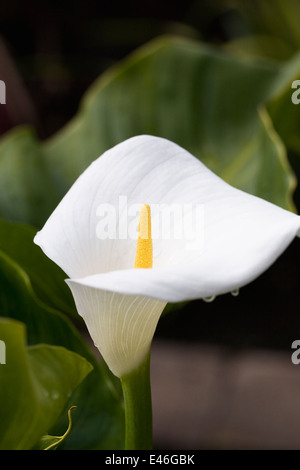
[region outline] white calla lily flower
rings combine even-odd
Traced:
[[[139,365],[149,350],[155,329],[161,313],[167,302],[175,302],[203,298],[212,298],[220,294],[235,291],[253,280],[269,267],[287,247],[298,233],[300,228],[299,216],[232,187],[219,178],[187,151],[165,139],[149,136],[136,136],[112,148],[91,164],[70,189],[34,240],[52,260],[60,266],[70,278],[67,282],[72,291],[79,314],[83,317],[94,341],[113,373],[119,377],[126,375]],[[133,226],[137,226],[138,213],[130,210],[147,203],[151,208],[153,229],[157,228],[158,236],[153,238],[153,266],[138,269],[134,268],[137,243],[133,236],[128,235]],[[158,228],[168,219],[162,234]],[[179,227],[179,235],[171,237]]]

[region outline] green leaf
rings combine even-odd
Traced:
[[[195,155],[217,174],[234,186],[266,199],[290,210],[294,209],[292,198],[295,181],[282,147],[274,137],[274,129],[264,123],[260,110],[286,71],[277,64],[267,61],[246,61],[196,42],[171,38],[164,38],[153,42],[138,51],[123,62],[103,75],[90,89],[83,100],[79,113],[64,129],[46,143],[44,149],[49,168],[60,168],[60,176],[70,185],[92,160],[112,146],[134,135],[147,133],[161,136],[176,142]],[[270,161],[272,166],[272,178],[266,178],[265,168]]]
[[[32,345],[39,343],[45,343],[62,346],[83,356],[93,365],[94,369],[72,395],[67,406],[72,406],[75,402],[78,407],[75,418],[72,432],[63,443],[64,448],[81,449],[113,449],[122,448],[124,436],[124,413],[119,392],[115,387],[115,382],[104,364],[97,361],[90,349],[77,330],[65,315],[41,302],[33,290],[27,273],[7,255],[0,252],[0,317],[9,317],[22,322],[26,324],[27,330],[28,343]],[[54,433],[58,435],[63,434],[66,427],[64,416],[55,426]]]
[[[20,127],[7,134],[0,142],[0,213],[2,217],[16,221],[29,222],[35,226],[39,226],[42,220],[41,214],[51,213],[55,206],[59,201],[59,195],[52,178],[46,166],[46,162],[42,157],[42,149],[33,129]]]
[[[152,134],[168,138],[190,151],[216,173],[234,186],[271,201],[289,210],[294,210],[292,198],[295,185],[295,179],[283,149],[270,124],[266,125],[267,111],[259,112],[269,103],[270,97],[286,88],[292,75],[287,73],[287,65],[265,60],[246,60],[194,41],[175,38],[160,38],[148,44],[102,75],[91,87],[83,98],[77,115],[60,131],[46,142],[39,143],[30,128],[17,128],[4,137],[0,144],[0,216],[32,224],[40,227],[77,177],[84,171],[87,166],[107,149],[134,135],[143,134]],[[294,80],[300,72],[300,59],[293,65]],[[273,178],[266,178],[266,166],[271,162]],[[35,197],[40,197],[39,205]]]
[[[292,96],[300,87],[292,88],[293,81],[300,78],[300,53],[298,53],[289,61],[285,67],[285,76],[282,76],[282,81],[278,83],[277,90],[270,98],[268,102],[268,109],[276,130],[288,149],[299,154],[300,154],[300,138],[299,134],[300,116],[300,105],[292,102]]]
[[[25,337],[25,326],[18,322],[6,319],[0,319],[0,336],[6,347],[6,363],[0,366],[0,410],[1,415],[0,424],[0,449],[7,450],[31,449],[35,444],[56,422],[72,392],[87,375],[91,371],[92,367],[86,360],[77,354],[61,347],[45,345],[38,345],[26,348]]]
[[[256,35],[247,36],[235,39],[225,44],[224,49],[226,51],[247,57],[256,57],[269,58],[275,60],[287,60],[294,54],[295,50],[291,45],[280,38],[265,34],[254,34]]]
[[[0,251],[8,256],[25,271],[28,276],[33,289],[38,298],[47,305],[78,318],[79,318],[75,306],[70,290],[64,281],[66,277],[62,270],[46,256],[38,246],[32,242],[37,230],[30,226],[4,220],[0,220]]]
[[[289,159],[298,178],[300,174],[300,137],[299,133],[300,119],[300,105],[292,101],[293,94],[296,93],[294,97],[299,98],[299,87],[292,89],[292,85],[295,80],[300,78],[300,54],[298,53],[289,61],[285,67],[285,76],[281,76],[281,82],[278,82],[277,89],[270,98],[267,104],[267,110],[272,120],[275,131],[279,135],[287,150]],[[294,196],[296,207],[300,210],[300,196],[299,187]]]
[[[240,13],[242,19],[247,25],[248,35],[237,39],[227,45],[232,50],[246,55],[253,54],[268,57],[276,58],[282,60],[290,58],[299,50],[300,44],[299,18],[300,12],[300,5],[298,0],[250,0],[236,0],[231,6],[231,12],[235,10]]]

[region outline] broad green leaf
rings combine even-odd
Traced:
[[[269,200],[285,208],[293,209],[292,196],[295,182],[283,148],[278,143],[271,125],[265,123],[258,108],[262,107],[284,72],[277,64],[267,61],[245,61],[196,42],[177,39],[160,39],[138,51],[125,61],[105,74],[93,85],[84,98],[78,115],[59,133],[46,143],[44,149],[49,168],[60,168],[60,177],[67,181],[69,186],[91,161],[108,148],[131,136],[146,133],[162,136],[178,143],[195,155],[217,174],[234,186]],[[265,168],[272,161],[272,177],[266,177]]]
[[[33,290],[28,276],[25,271],[20,268],[20,266],[5,254],[0,251],[0,316],[9,318],[10,317],[20,321],[27,325],[27,332],[28,342],[30,345],[42,342],[52,344],[61,345],[77,352],[82,349],[81,342],[81,338],[78,332],[75,328],[62,313],[42,303],[36,296]]]
[[[4,220],[0,220],[0,252],[4,253],[8,256],[26,272],[30,280],[33,289],[40,300],[48,305],[61,311],[78,317],[70,290],[64,281],[66,276],[60,268],[47,257],[38,246],[32,242],[37,230],[30,226]]]
[[[72,392],[87,375],[91,371],[92,367],[86,360],[77,354],[61,347],[46,345],[38,345],[26,348],[25,328],[22,323],[6,319],[0,319],[0,336],[6,347],[6,364],[0,365],[0,450],[10,450],[31,449],[35,444],[54,424],[63,410]]]
[[[279,83],[283,90],[291,76],[286,73],[287,65],[265,60],[246,60],[194,41],[177,38],[160,38],[146,45],[105,73],[94,83],[83,98],[77,114],[69,123],[48,141],[39,143],[30,128],[16,128],[4,137],[0,143],[0,169],[4,179],[0,197],[0,216],[32,224],[40,227],[49,216],[52,210],[74,181],[92,161],[109,148],[134,135],[143,134],[153,134],[170,139],[193,153],[215,172],[234,186],[266,199],[290,210],[294,210],[292,199],[295,183],[295,179],[287,160],[284,149],[275,135],[272,125],[268,123],[267,110],[260,112],[268,102],[275,89],[280,94]],[[39,171],[39,177],[28,178],[28,165],[34,167],[33,172]],[[294,65],[294,80],[300,72],[300,59]],[[272,161],[272,177],[265,173],[266,167]],[[41,204],[37,205],[32,194],[40,194]],[[25,158],[27,171],[21,170]],[[9,190],[10,180],[15,192]],[[15,164],[10,163],[9,155],[13,155],[12,160]]]
[[[281,60],[285,60],[293,56],[299,50],[300,44],[300,32],[299,28],[300,4],[298,0],[236,0],[227,4],[231,11],[235,10],[240,13],[240,18],[247,28],[248,35],[242,37],[234,40],[226,46],[230,50],[247,55],[253,55],[277,58]]]
[[[285,75],[282,81],[278,83],[277,92],[268,100],[268,109],[276,130],[288,149],[299,154],[300,154],[300,136],[299,132],[300,126],[300,104],[296,104],[299,97],[299,86],[292,88],[293,81],[300,79],[300,71],[299,67],[300,59],[300,53],[298,53],[289,61],[285,67]],[[297,98],[296,102],[293,102],[293,94],[296,93],[295,98]]]
[[[225,51],[247,57],[257,57],[268,58],[276,60],[288,60],[295,52],[294,48],[282,39],[275,36],[264,34],[256,34],[250,36],[242,37],[231,41],[223,46]]]
[[[73,430],[63,443],[64,448],[87,449],[93,448],[100,449],[122,448],[124,435],[123,429],[124,423],[123,409],[119,392],[115,388],[115,384],[103,363],[98,362],[76,328],[72,324],[65,315],[41,302],[36,296],[26,272],[15,262],[5,254],[0,252],[0,317],[8,317],[26,323],[28,342],[31,346],[40,343],[45,343],[62,346],[83,356],[93,365],[94,369],[71,396],[71,402],[67,406],[77,405],[78,409],[74,418]],[[54,434],[60,435],[64,433],[66,428],[65,418],[63,416],[56,426]]]
[[[295,172],[298,178],[300,174],[300,105],[298,101],[299,97],[299,86],[292,88],[293,81],[300,79],[300,72],[299,68],[300,56],[298,52],[288,63],[285,67],[285,75],[278,84],[277,89],[270,98],[267,104],[267,110],[272,120],[275,131],[279,135],[287,150],[289,159],[293,166]],[[299,188],[294,197],[297,208],[300,210],[300,195]]]
[[[40,214],[50,213],[53,209],[59,200],[59,195],[42,157],[42,150],[41,145],[36,136],[34,130],[20,127],[5,136],[0,142],[0,211],[1,217],[17,221],[29,222],[33,225],[38,225],[42,222]]]

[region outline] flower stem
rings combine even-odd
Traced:
[[[152,450],[152,411],[151,394],[150,371],[150,352],[139,367],[121,378],[121,382],[123,391],[125,412],[125,450]]]

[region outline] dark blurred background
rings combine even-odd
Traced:
[[[62,127],[76,113],[81,98],[86,90],[102,72],[140,46],[159,35],[175,34],[211,43],[220,47],[228,41],[246,34],[250,27],[245,18],[230,6],[231,2],[187,0],[181,2],[154,0],[116,2],[112,0],[87,1],[29,0],[25,2],[10,0],[0,4],[0,78],[10,85],[7,90],[7,105],[0,108],[0,135],[19,124],[28,123],[36,126],[40,139],[46,139]],[[223,295],[210,304],[200,301],[195,301],[179,309],[174,308],[171,314],[163,316],[158,327],[156,338],[191,345],[207,345],[223,349],[227,358],[249,351],[283,352],[290,367],[291,343],[300,337],[300,252],[299,239],[295,241],[271,268],[257,280],[241,290],[239,296]],[[165,435],[161,435],[160,446],[173,444]],[[298,371],[296,366],[292,366],[294,375]]]
[[[92,82],[105,70],[117,61],[122,59],[139,46],[160,35],[167,34],[176,34],[219,44],[247,31],[247,25],[241,16],[236,19],[236,14],[225,1],[214,1],[188,0],[179,2],[149,0],[139,1],[69,1],[47,0],[22,2],[17,0],[2,2],[0,7],[1,71],[2,75],[10,74],[10,78],[14,77],[14,92],[27,102],[27,111],[14,100],[15,109],[8,108],[11,115],[1,118],[1,133],[19,122],[34,121],[42,138],[48,137],[68,121],[76,112],[80,98]]]

